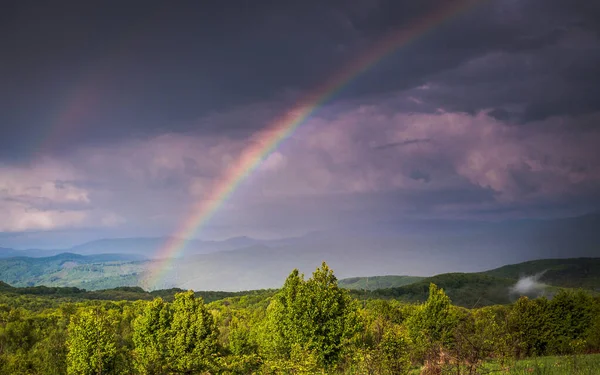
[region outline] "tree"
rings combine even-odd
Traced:
[[[457,367],[462,366],[471,374],[479,373],[479,369],[488,358],[495,358],[502,366],[510,353],[511,345],[511,338],[509,334],[505,323],[498,318],[493,309],[489,308],[482,308],[475,310],[462,310],[460,314],[460,320],[457,326],[454,330],[453,341],[453,345],[451,351],[452,357],[455,358]]]
[[[116,336],[114,330],[115,323],[103,309],[97,308],[87,308],[80,311],[72,317],[68,327],[68,331],[67,346],[68,350],[67,359],[67,374],[88,375],[96,374],[98,375],[111,373],[114,367],[114,361],[117,353],[116,344]]]
[[[528,297],[521,297],[513,306],[508,316],[508,322],[510,331],[519,342],[515,346],[515,353],[516,357],[522,357],[540,355],[545,355],[552,333],[549,328],[551,319],[548,309],[548,300],[545,298],[539,298],[531,301]]]
[[[229,349],[232,354],[238,356],[250,354],[254,353],[255,349],[251,342],[250,337],[250,331],[249,327],[245,324],[237,317],[233,316],[231,320],[229,325],[228,344]]]
[[[193,291],[176,294],[174,302],[169,304],[158,298],[146,305],[141,314],[134,322],[133,342],[134,340],[135,367],[141,374],[161,374],[166,372],[183,373],[195,373],[210,370],[214,364],[214,356],[217,352],[217,330],[212,316],[204,304],[202,298],[195,298]]]
[[[549,337],[548,354],[568,354],[572,353],[573,349],[572,345],[573,341],[584,338],[587,331],[592,324],[593,312],[593,298],[588,294],[580,290],[576,292],[571,291],[561,290],[549,301],[548,306],[549,323],[548,328],[552,331]]]
[[[173,371],[183,373],[196,373],[209,370],[213,367],[218,347],[217,342],[218,332],[215,325],[213,317],[207,309],[201,297],[195,298],[193,291],[176,294],[172,307],[172,319],[170,327],[170,333],[167,340],[167,347],[169,366]]]
[[[333,366],[339,359],[341,353],[350,338],[358,331],[357,306],[346,290],[339,288],[332,270],[323,262],[322,266],[315,271],[310,279],[305,281],[296,269],[289,275],[283,287],[274,297],[268,309],[267,316],[267,347],[271,348],[271,353],[289,359],[293,351],[306,350],[315,355],[319,364],[324,367]]]
[[[66,349],[67,327],[69,322],[68,317],[63,314],[58,314],[54,313],[44,322],[43,333],[43,338],[35,344],[29,355],[34,362],[37,373],[44,374],[49,374],[56,375],[65,373],[66,367],[67,347]]]
[[[457,311],[452,305],[449,297],[445,294],[443,290],[438,288],[435,284],[431,283],[429,289],[429,295],[427,301],[422,305],[407,319],[406,324],[408,328],[415,347],[415,352],[417,359],[421,360],[425,359],[432,363],[439,361],[444,351],[450,348],[453,342],[453,332],[459,321]]]
[[[163,373],[167,365],[167,341],[170,330],[172,315],[168,305],[161,298],[157,298],[146,305],[141,314],[133,323],[134,363],[135,369],[142,374],[146,374],[150,375]]]

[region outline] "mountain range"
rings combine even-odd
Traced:
[[[49,250],[20,250],[0,248],[0,276],[0,280],[16,286],[36,285],[75,286],[91,289],[139,285],[149,289],[178,287],[197,290],[215,290],[232,291],[278,287],[293,268],[308,274],[324,261],[328,262],[339,278],[360,277],[375,275],[399,275],[425,277],[451,272],[480,272],[506,265],[547,258],[557,259],[579,257],[596,257],[600,252],[600,214],[591,214],[578,217],[548,220],[517,220],[501,222],[461,221],[409,221],[377,226],[377,230],[365,228],[341,231],[314,232],[300,237],[271,240],[260,240],[247,237],[238,237],[220,241],[189,240],[178,257],[164,266],[156,258],[161,254],[159,250],[168,238],[141,238],[103,239],[65,249]],[[148,267],[158,263],[164,276],[156,283],[148,283]],[[508,279],[515,280],[513,274]]]
[[[499,268],[477,273],[448,273],[427,277],[400,276],[394,275],[385,276],[357,277],[338,280],[341,286],[347,288],[354,297],[361,299],[395,299],[407,302],[421,302],[427,299],[430,282],[443,289],[455,304],[464,307],[475,307],[509,303],[524,295],[531,297],[551,296],[562,289],[583,289],[595,294],[600,293],[600,258],[573,258],[571,259],[545,259],[504,266]],[[21,280],[30,280],[24,285],[14,286],[0,280],[0,293],[50,296],[57,298],[129,300],[150,299],[155,297],[172,298],[181,288],[160,289],[149,292],[135,285],[140,282],[139,275],[131,271],[129,275],[115,275],[111,267],[131,267],[130,271],[136,269],[136,261],[129,261],[112,256],[84,256],[67,253],[48,258],[15,258],[0,261],[0,269],[5,275],[7,270],[12,271],[12,277],[21,276]],[[81,279],[78,287],[67,287],[45,286],[57,281],[55,270],[63,271],[67,269],[67,275],[76,276],[77,272],[68,273],[79,267],[100,271],[104,276],[93,281]],[[196,291],[197,295],[213,300],[230,296],[254,294],[264,297],[271,295],[273,291],[256,290],[252,292]],[[92,287],[99,290],[82,289],[81,286]],[[80,266],[73,266],[76,261],[81,262]],[[280,280],[278,288],[284,281]],[[34,284],[33,279],[40,283]],[[61,281],[68,280],[68,276]]]

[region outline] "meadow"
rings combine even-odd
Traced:
[[[600,374],[600,354],[584,354],[582,355],[558,356],[537,357],[510,362],[503,366],[494,362],[489,362],[484,365],[480,371],[481,374],[489,373],[523,375],[595,375]]]

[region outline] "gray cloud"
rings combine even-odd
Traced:
[[[0,16],[0,43],[6,57],[0,71],[0,206],[5,214],[0,223],[0,231],[32,236],[39,231],[81,233],[100,235],[169,234],[257,137],[257,132],[295,104],[297,99],[366,51],[390,31],[402,28],[438,8],[441,0],[413,1],[256,1],[251,8],[181,2],[177,7],[158,2],[84,4],[80,2],[36,5],[13,1]],[[336,223],[374,222],[402,217],[521,217],[578,213],[599,207],[600,168],[596,150],[599,142],[600,92],[592,77],[600,75],[600,29],[597,22],[598,6],[587,1],[535,0],[514,1],[492,0],[479,2],[397,50],[348,83],[336,97],[319,110],[288,139],[247,179],[204,228],[203,235],[272,234],[318,229]]]
[[[390,148],[399,147],[416,144],[421,143],[425,143],[430,142],[430,139],[408,139],[402,141],[375,146],[374,149],[380,150],[384,150]]]
[[[600,114],[557,117],[517,126],[499,120],[485,111],[474,114],[456,112],[406,113],[394,103],[405,101],[403,96],[393,95],[379,105],[368,102],[359,106],[355,100],[325,108],[322,116],[314,116],[265,160],[222,206],[200,234],[204,236],[297,234],[326,227],[374,223],[402,218],[466,217],[471,218],[546,216],[562,213],[580,213],[600,206],[594,198],[600,189],[600,160],[594,156],[594,147],[600,140],[599,128],[584,125],[598,120]],[[0,170],[0,190],[10,217],[4,223],[3,231],[54,230],[69,228],[100,228],[101,232],[125,235],[129,233],[169,234],[191,215],[194,204],[207,196],[256,135],[250,137],[168,133],[160,136],[128,139],[109,145],[83,146],[67,155],[28,166],[11,166]],[[224,116],[232,120],[237,115],[241,121],[248,117],[242,107]],[[250,106],[247,113],[255,113],[258,107]]]
[[[284,108],[264,108],[245,121],[197,122],[198,118],[209,119],[211,114],[231,113],[235,108],[310,89],[361,53],[390,30],[401,28],[439,8],[440,1],[360,1],[254,2],[252,7],[215,5],[199,7],[195,2],[184,2],[176,6],[166,6],[161,2],[84,4],[74,1],[33,7],[22,1],[5,7],[2,38],[6,58],[1,72],[0,151],[1,159],[31,158],[39,153],[59,153],[82,143],[112,142],[116,138],[160,135],[166,132],[249,133],[264,126],[268,118]],[[599,108],[597,88],[588,78],[597,75],[598,57],[597,26],[593,17],[598,8],[586,2],[528,0],[524,1],[475,1],[472,7],[392,54],[354,81],[340,95],[345,99],[379,95],[431,85],[429,92],[413,96],[423,103],[407,102],[405,108],[422,113],[440,108],[473,113],[488,108],[502,109],[520,120],[542,119],[550,115],[589,113]]]

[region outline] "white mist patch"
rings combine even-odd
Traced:
[[[545,291],[546,285],[538,281],[543,275],[546,272],[544,271],[537,274],[529,276],[521,277],[513,287],[511,287],[510,292],[511,294],[522,295],[540,295]]]

